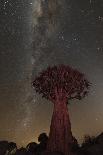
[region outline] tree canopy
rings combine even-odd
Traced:
[[[88,92],[90,85],[89,81],[86,79],[84,74],[79,72],[77,69],[74,69],[69,66],[61,65],[57,66],[49,67],[44,71],[42,71],[38,77],[36,77],[32,84],[35,89],[36,93],[37,92],[47,99],[52,100],[50,101],[56,100],[57,96],[61,96],[63,98],[74,99],[79,99],[79,100],[86,96],[88,93]]]

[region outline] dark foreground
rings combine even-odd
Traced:
[[[21,147],[23,148],[18,149],[16,143],[12,142],[4,141],[0,141],[0,155],[63,155],[63,153],[59,152],[48,153],[44,152],[46,151],[46,147],[48,139],[48,136],[44,133],[43,133],[39,135],[38,140],[39,144],[38,144],[34,142],[29,143],[26,147],[26,148]],[[72,146],[72,150],[73,154],[78,155],[103,155],[103,134],[102,132],[99,136],[95,137],[86,136],[85,135],[84,140],[81,146],[80,147],[76,139],[74,141]]]

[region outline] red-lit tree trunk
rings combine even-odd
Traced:
[[[68,108],[67,107],[67,103],[66,99],[61,100],[63,101],[58,100],[55,102],[54,103],[54,109],[51,123],[50,130],[49,138],[47,146],[47,152],[54,152],[56,151],[61,152],[65,155],[71,155],[74,153],[71,153],[71,145],[73,141],[73,139],[71,131],[71,126],[69,118]]]

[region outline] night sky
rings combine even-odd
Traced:
[[[68,106],[70,114],[73,135],[77,138],[80,143],[84,135],[89,134],[94,136],[103,131],[103,0],[33,0],[1,0],[0,3],[0,140],[16,141],[18,145],[24,145],[32,141],[36,141],[39,134],[43,132],[49,132],[49,128],[53,109],[52,103],[42,98],[37,94],[35,92],[31,86],[31,82],[38,73],[50,65],[64,64],[72,66],[85,74],[88,80],[92,83],[89,95],[81,101],[70,101],[71,105]]]

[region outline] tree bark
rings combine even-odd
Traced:
[[[54,108],[52,118],[50,129],[49,138],[47,146],[47,152],[61,152],[65,155],[73,155],[73,153],[71,151],[71,146],[73,142],[73,139],[71,129],[71,125],[70,123],[68,110],[67,105],[65,100],[63,101],[56,101],[54,104]]]

